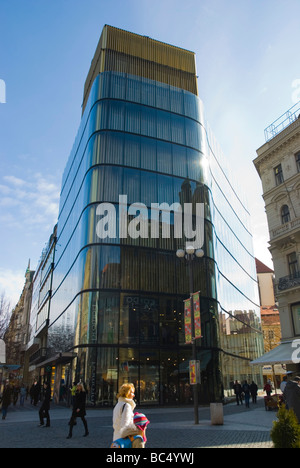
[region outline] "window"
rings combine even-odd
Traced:
[[[295,335],[300,335],[300,303],[297,303],[291,307],[292,312],[292,316],[294,328],[294,331]]]
[[[282,169],[282,167],[280,163],[278,166],[274,168],[275,179],[276,185],[277,186],[283,183],[284,181]]]
[[[287,256],[288,261],[289,271],[290,276],[294,278],[298,273],[298,266],[297,255],[295,251]]]
[[[275,335],[273,330],[268,330],[268,337],[270,341],[274,339]]]
[[[284,205],[281,209],[281,216],[282,224],[285,224],[289,222],[290,220],[290,214],[289,207],[286,205]]]
[[[297,171],[300,172],[300,152],[298,152],[295,156],[296,159]]]

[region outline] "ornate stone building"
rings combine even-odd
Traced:
[[[254,163],[262,182],[264,198],[270,236],[270,250],[273,259],[275,276],[275,297],[279,307],[282,335],[282,341],[280,346],[278,359],[289,365],[291,370],[299,371],[299,366],[292,357],[295,350],[295,340],[300,338],[300,117],[300,102],[265,130],[267,142],[257,150],[257,156]]]

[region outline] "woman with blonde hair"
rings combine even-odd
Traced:
[[[114,409],[113,416],[113,427],[114,431],[113,440],[123,438],[123,433],[126,432],[126,433],[130,430],[131,435],[138,435],[138,430],[136,426],[133,421],[134,414],[134,410],[136,405],[133,399],[135,395],[135,386],[131,383],[125,383],[120,387],[119,392],[117,396],[118,402]]]

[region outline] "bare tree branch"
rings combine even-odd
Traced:
[[[11,305],[9,301],[6,297],[5,292],[1,292],[0,295],[0,339],[3,339],[6,331],[9,325],[11,314]]]

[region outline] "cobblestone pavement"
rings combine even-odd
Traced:
[[[231,404],[224,407],[224,426],[212,426],[210,422],[210,413],[209,408],[199,408],[199,415],[200,422],[198,426],[193,425],[193,408],[138,408],[142,412],[146,413],[151,422],[147,432],[148,440],[147,449],[155,449],[220,448],[272,448],[270,433],[272,423],[276,418],[276,412],[266,412],[262,400],[248,409]],[[87,438],[83,438],[84,429],[80,418],[74,428],[72,439],[67,440],[68,430],[68,423],[71,413],[71,409],[54,406],[50,410],[51,420],[51,428],[39,428],[38,409],[26,404],[24,408],[10,406],[6,421],[0,420],[0,448],[109,448],[112,436],[112,429],[111,425],[112,415],[112,409],[87,410],[87,417],[90,434]]]

